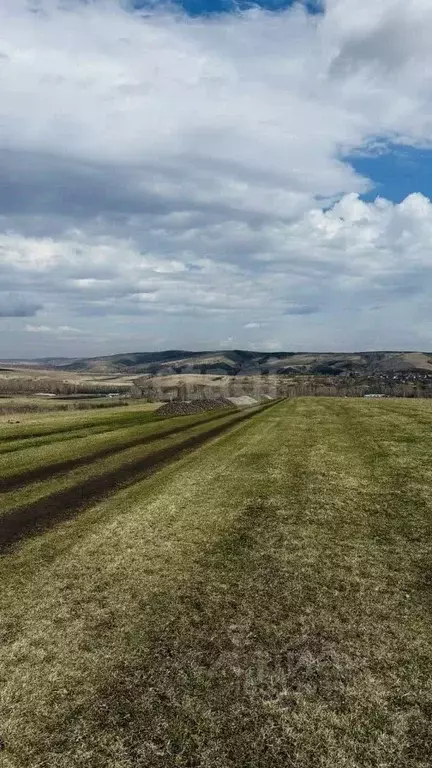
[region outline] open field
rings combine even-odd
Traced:
[[[41,409],[56,408],[56,403],[38,395],[54,394],[60,396],[82,395],[87,394],[91,396],[112,394],[130,394],[134,379],[134,375],[117,373],[109,374],[101,374],[90,372],[79,372],[59,370],[44,366],[15,365],[8,363],[0,364],[0,414],[7,398],[15,402],[18,407],[30,400],[32,405],[37,404]]]
[[[0,397],[0,426],[10,423],[19,423],[31,420],[36,414],[47,416],[57,413],[84,411],[92,411],[102,409],[122,408],[138,404],[130,399],[99,397],[62,399],[57,397],[49,398],[30,396],[7,397]],[[141,403],[147,405],[151,411],[161,405],[157,402],[146,403],[142,400]]]
[[[59,419],[67,424],[69,419],[71,424],[79,423],[81,419],[88,420],[88,415],[78,412],[87,410],[91,412],[91,418],[99,418],[106,419],[107,415],[103,413],[103,409],[111,414],[121,411],[125,416],[125,407],[133,407],[134,414],[137,409],[144,411],[154,411],[162,405],[158,402],[148,403],[143,400],[122,400],[121,402],[107,398],[99,398],[66,402],[62,400],[47,398],[40,398],[34,397],[22,397],[0,398],[0,438],[10,426],[10,424],[22,424],[18,429],[18,435],[22,425],[45,424],[50,424]],[[30,406],[27,410],[26,406]]]
[[[432,447],[432,402],[417,401],[299,398],[239,412],[225,411],[162,420],[139,406],[94,413],[41,416],[17,425],[2,425],[0,432],[0,641],[0,762],[9,768],[429,768],[432,751]]]
[[[378,393],[402,398],[432,397],[432,364],[425,353],[365,353],[361,355],[291,355],[287,358],[272,354],[262,355],[238,351],[232,353],[231,363],[218,369],[220,353],[213,358],[193,358],[198,365],[183,364],[179,359],[174,368],[162,359],[159,364],[152,363],[152,354],[117,356],[101,359],[102,367],[97,360],[76,361],[66,365],[50,365],[42,360],[38,366],[0,362],[0,422],[8,413],[20,415],[28,410],[47,410],[110,406],[112,397],[142,399],[148,402],[161,402],[177,399],[183,400],[220,397],[224,398],[249,396],[259,401],[268,396],[275,398],[306,396],[362,396],[368,393]],[[242,357],[246,364],[251,355],[256,358],[256,366],[240,365]],[[142,371],[140,365],[134,365],[140,357],[149,358]],[[172,353],[155,353],[156,358],[172,357]],[[76,402],[66,398],[93,398]],[[111,361],[106,370],[104,364]]]
[[[119,387],[130,387],[135,377],[126,373],[113,373],[107,374],[89,371],[83,372],[78,371],[58,370],[41,365],[36,367],[29,365],[22,366],[11,364],[5,362],[0,364],[0,383],[4,385],[11,380],[34,380],[42,384],[50,380],[61,380],[71,384],[79,385],[84,383],[93,384],[99,383],[104,386],[115,385]]]

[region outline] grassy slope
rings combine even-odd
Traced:
[[[110,428],[119,424],[126,425],[136,422],[137,414],[144,420],[154,418],[154,404],[134,402],[132,406],[92,410],[88,411],[74,411],[27,414],[20,417],[18,424],[0,423],[0,451],[7,443],[24,438],[29,439],[36,435],[40,436],[56,434],[68,433],[73,429],[80,430],[85,428],[92,429],[99,428],[106,426]]]
[[[425,767],[430,765],[432,700],[430,434],[432,411],[428,402],[398,403],[307,399],[281,404],[149,479],[112,497],[72,521],[28,542],[3,559],[0,567],[2,624],[1,697],[4,749],[0,756],[6,768],[136,768],[235,768]]]
[[[108,419],[105,423],[93,424],[80,428],[71,428],[70,422],[66,422],[69,429],[65,431],[63,420],[57,426],[57,432],[38,437],[28,437],[24,440],[19,438],[0,444],[0,477],[16,476],[43,466],[50,466],[60,462],[86,457],[90,460],[99,451],[111,448],[120,450],[128,447],[131,442],[141,439],[145,440],[204,422],[220,414],[229,416],[234,411],[226,410],[180,417],[173,419],[157,419],[149,414],[141,414],[140,411],[135,412],[135,419],[125,424],[124,420]]]
[[[58,472],[52,467],[53,475],[47,479],[26,484],[0,494],[0,516],[9,514],[10,510],[46,497],[53,493],[82,484],[87,479],[111,472],[120,468],[125,468],[133,462],[153,455],[167,448],[176,446],[180,448],[184,442],[195,436],[204,434],[216,427],[224,425],[241,418],[240,412],[223,410],[219,413],[213,413],[181,419],[169,419],[152,423],[150,429],[142,428],[142,443],[129,447],[124,441],[123,431],[110,435],[111,443],[116,452],[107,457],[101,458],[92,455],[96,445],[92,438],[86,440],[82,450],[87,462],[82,466]],[[13,466],[14,456],[7,455],[5,479]],[[31,449],[32,466],[43,452],[38,449],[36,453]],[[165,433],[175,428],[184,430],[166,437]],[[67,449],[58,452],[61,458],[70,456]],[[132,436],[136,438],[136,427]],[[0,456],[0,468],[3,463]],[[17,466],[22,461],[16,461]]]

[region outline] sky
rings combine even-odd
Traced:
[[[80,356],[174,348],[339,351],[375,349],[432,349],[432,3],[428,0],[333,0],[308,4],[267,0],[257,4],[227,0],[186,0],[170,4],[124,0],[1,0],[0,15],[0,358]]]

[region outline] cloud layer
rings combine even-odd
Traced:
[[[397,3],[393,0],[329,0],[323,16],[309,16],[300,5],[277,14],[258,10],[209,18],[190,18],[175,11],[131,13],[114,1],[85,4],[2,0],[0,19],[3,36],[0,52],[0,313],[11,344],[0,349],[1,357],[38,346],[37,353],[73,354],[134,348],[217,346],[230,336],[236,346],[301,348],[432,347],[427,315],[430,287],[432,209],[430,201],[415,192],[399,205],[383,198],[366,205],[358,196],[372,185],[342,159],[354,151],[376,151],[387,142],[428,147],[432,138],[432,6],[425,0]],[[40,330],[67,328],[67,351],[63,334]],[[31,327],[18,318],[38,314]]]

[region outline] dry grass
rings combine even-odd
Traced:
[[[92,372],[81,372],[65,371],[61,369],[37,367],[25,366],[16,366],[5,363],[0,363],[0,379],[6,381],[12,379],[31,379],[40,381],[53,380],[59,380],[73,384],[89,383],[90,384],[96,383],[111,384],[128,387],[132,384],[136,374],[123,374],[115,373],[111,374]]]
[[[21,449],[17,451],[16,440],[0,448],[0,494],[1,500],[0,517],[9,515],[12,510],[45,499],[66,489],[76,489],[76,496],[80,498],[80,490],[87,480],[114,473],[127,474],[128,467],[135,462],[148,459],[150,464],[153,456],[167,449],[182,448],[183,444],[195,437],[206,434],[209,430],[227,425],[238,418],[238,412],[232,411],[210,412],[180,418],[143,421],[142,417],[138,424],[122,428],[107,427],[101,432],[88,429],[25,440]],[[105,451],[109,449],[108,455],[98,456],[101,448]],[[47,473],[39,477],[41,468],[47,469]],[[26,476],[29,471],[34,475],[28,482]],[[112,490],[108,484],[106,490],[107,495]],[[7,485],[11,478],[13,482],[11,486]]]
[[[21,397],[0,398],[0,410],[3,403],[9,406],[25,404],[38,406],[38,411],[19,413],[15,416],[14,412],[0,415],[0,439],[14,432],[20,436],[23,425],[31,429],[41,424],[49,426],[53,424],[60,423],[64,420],[69,420],[71,425],[76,423],[85,422],[90,420],[106,419],[107,415],[104,408],[91,408],[85,414],[73,405],[82,401],[70,401],[67,406],[67,410],[63,410],[66,401],[59,401],[48,398],[37,398],[33,396]],[[161,403],[147,403],[142,400],[124,400],[129,405],[127,410],[122,403],[119,407],[116,402],[113,406],[108,398],[88,400],[91,405],[102,402],[107,406],[110,416],[114,417],[121,412],[124,416],[129,407],[134,413],[138,410],[142,412],[151,412],[160,407]]]
[[[68,523],[28,541],[1,561],[1,692],[3,751],[0,756],[6,768],[315,768],[425,768],[430,765],[432,699],[430,434],[432,411],[429,402],[409,403],[306,399],[278,405],[159,474],[112,497]]]

